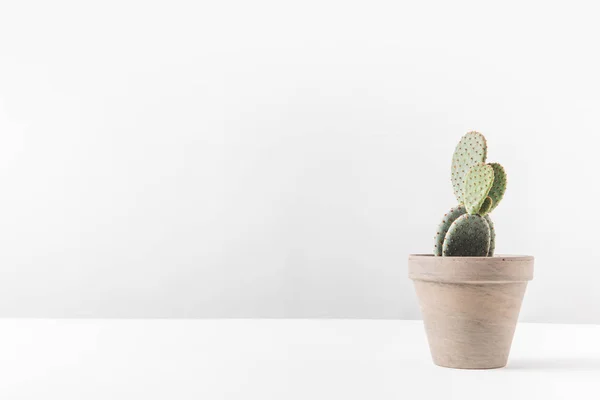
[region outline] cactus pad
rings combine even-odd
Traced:
[[[471,168],[465,178],[465,182],[463,192],[463,198],[466,209],[469,214],[478,214],[494,182],[494,169],[490,165],[482,164],[471,166]]]
[[[490,196],[487,196],[482,204],[478,213],[479,215],[483,216],[487,214],[491,210],[493,203],[493,202]]]
[[[476,257],[487,257],[490,247],[490,228],[484,217],[477,215],[464,214],[456,219],[450,227],[446,235],[443,246],[443,256]]]
[[[442,254],[443,245],[446,234],[451,225],[457,218],[466,213],[466,208],[462,205],[460,205],[451,209],[450,209],[448,213],[444,215],[444,216],[438,227],[435,238],[434,249],[434,256],[441,256]]]
[[[493,168],[494,172],[494,181],[492,186],[489,192],[489,196],[491,197],[492,201],[492,206],[488,213],[495,209],[503,197],[506,189],[507,180],[506,173],[504,169],[501,164],[495,163],[488,164]]]
[[[487,256],[491,258],[494,254],[495,248],[495,232],[494,225],[489,215],[485,215],[485,219],[488,224],[490,231],[490,245],[489,250]]]
[[[463,189],[465,181],[465,177],[473,165],[485,162],[487,155],[487,146],[485,137],[481,134],[473,131],[464,135],[456,147],[452,159],[451,178],[455,195],[460,205],[464,203],[463,193]]]

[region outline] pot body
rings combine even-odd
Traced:
[[[414,282],[424,321],[425,329],[434,363],[440,366],[454,368],[477,369],[499,368],[506,365],[522,302],[528,281],[533,278],[533,256],[457,257],[438,257],[431,255],[410,255],[409,260],[409,276]]]

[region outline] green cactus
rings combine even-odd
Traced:
[[[466,176],[463,191],[464,202],[466,209],[469,214],[478,214],[483,204],[486,199],[494,181],[494,169],[489,165],[485,164],[473,165]]]
[[[455,150],[452,161],[452,181],[454,192],[459,202],[458,206],[453,208],[446,214],[439,225],[435,236],[434,251],[434,256],[457,256],[461,257],[476,256],[493,256],[495,249],[495,232],[494,225],[489,215],[499,204],[505,194],[507,178],[504,168],[498,163],[485,164],[487,153],[487,143],[485,137],[477,132],[469,132],[461,138]]]
[[[482,216],[485,216],[491,210],[493,203],[493,201],[490,196],[486,197],[479,210],[478,214]]]
[[[455,195],[460,205],[464,203],[463,196],[464,180],[471,167],[476,164],[485,163],[487,155],[487,145],[485,137],[480,133],[473,131],[466,134],[462,137],[455,149],[452,161],[451,178]]]
[[[502,199],[504,195],[506,188],[507,181],[506,174],[504,169],[501,164],[495,163],[488,164],[493,168],[494,173],[494,177],[493,184],[489,192],[489,195],[492,201],[492,205],[489,212],[493,211]]]
[[[495,232],[494,225],[489,215],[489,214],[484,217],[490,229],[490,245],[489,250],[487,256],[491,258],[494,254],[495,248]]]
[[[441,256],[442,254],[443,245],[446,234],[452,224],[457,218],[466,213],[466,208],[462,205],[457,206],[457,207],[450,209],[448,213],[444,215],[444,217],[439,225],[435,238],[434,251],[435,256]]]
[[[447,256],[476,257],[487,257],[490,247],[490,228],[484,217],[477,215],[464,214],[456,219],[452,224],[444,239],[442,255]]]

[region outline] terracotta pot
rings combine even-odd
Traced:
[[[534,257],[528,256],[461,257],[438,257],[431,255],[410,255],[408,260],[409,268],[409,276],[414,282],[434,363],[440,366],[453,368],[476,369],[500,368],[506,365],[522,301],[528,281],[533,278]]]

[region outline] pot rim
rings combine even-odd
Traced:
[[[498,255],[491,257],[453,257],[435,256],[431,254],[411,254],[408,258],[408,277],[413,280],[437,282],[482,284],[487,283],[507,283],[526,282],[533,279],[533,273],[534,257],[525,255]]]

